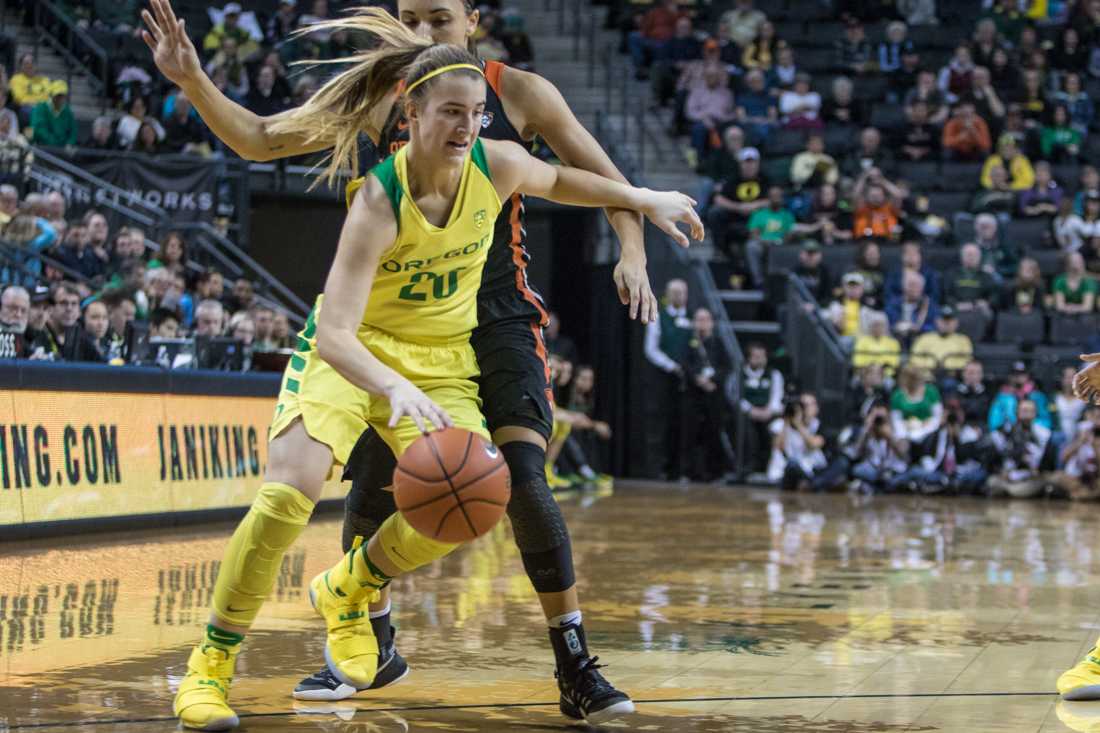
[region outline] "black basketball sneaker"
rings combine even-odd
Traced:
[[[558,629],[550,629],[550,636],[558,659],[565,662],[558,664],[555,674],[560,692],[559,708],[564,715],[575,720],[583,720],[592,725],[599,725],[634,712],[635,707],[629,696],[613,687],[598,671],[603,666],[596,664],[598,657],[589,657],[583,627],[579,625],[571,625]]]
[[[409,674],[408,664],[396,650],[395,639],[396,629],[391,626],[388,640],[381,644],[379,650],[379,665],[372,684],[368,687],[358,689],[342,682],[333,675],[327,665],[317,672],[301,681],[293,690],[293,697],[298,700],[317,701],[334,701],[346,699],[361,691],[379,689],[396,683]]]

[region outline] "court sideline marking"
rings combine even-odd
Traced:
[[[718,702],[789,701],[827,699],[880,699],[935,698],[1018,697],[1041,697],[1058,696],[1057,692],[947,692],[943,693],[869,693],[845,695],[729,696],[714,697],[634,699],[637,704],[652,704]],[[356,707],[353,712],[387,712],[392,713],[461,710],[524,708],[556,706],[558,702],[546,702],[451,705],[428,705],[401,707]],[[25,730],[53,727],[67,727],[135,724],[157,722],[176,722],[176,716],[133,718],[18,724],[6,726],[8,731]],[[309,715],[309,711],[287,711],[264,713],[238,713],[239,718],[264,718]]]

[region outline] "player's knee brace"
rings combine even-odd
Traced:
[[[396,461],[391,449],[371,430],[357,444],[346,468],[344,477],[353,481],[345,500],[345,516],[343,528],[343,548],[346,553],[351,549],[356,536],[361,536],[365,542],[379,529],[384,521],[396,511],[393,493],[384,489],[391,485]]]
[[[542,593],[561,592],[573,586],[575,581],[569,534],[559,507],[552,495],[546,480],[545,469],[545,451],[541,446],[523,441],[514,441],[499,447],[509,467],[512,479],[512,491],[508,509],[517,546],[520,550],[525,569],[536,591]]]
[[[285,484],[267,482],[262,485],[248,513],[238,526],[227,547],[215,586],[213,608],[218,616],[232,624],[246,627],[251,625],[280,572],[284,553],[307,525],[315,504],[297,489]]]

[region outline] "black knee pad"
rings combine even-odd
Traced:
[[[514,441],[499,447],[509,467],[512,480],[511,497],[507,512],[512,523],[516,544],[520,550],[525,568],[536,590],[543,593],[564,591],[575,583],[569,534],[559,507],[552,495],[545,477],[545,451],[540,446],[523,441]]]
[[[343,529],[343,548],[345,552],[350,550],[356,536],[360,536],[367,540],[372,536],[386,519],[396,511],[393,493],[382,489],[392,484],[396,460],[390,448],[372,429],[364,433],[354,449],[345,469],[344,478],[352,480],[351,487],[345,499],[345,519]]]

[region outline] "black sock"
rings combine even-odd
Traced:
[[[585,633],[582,623],[556,628],[549,628],[549,633],[556,660],[556,665],[558,669],[575,664],[579,660],[589,658]]]
[[[392,641],[392,637],[391,616],[388,610],[384,615],[369,618],[374,633],[377,639],[377,642],[380,649],[384,646]]]

